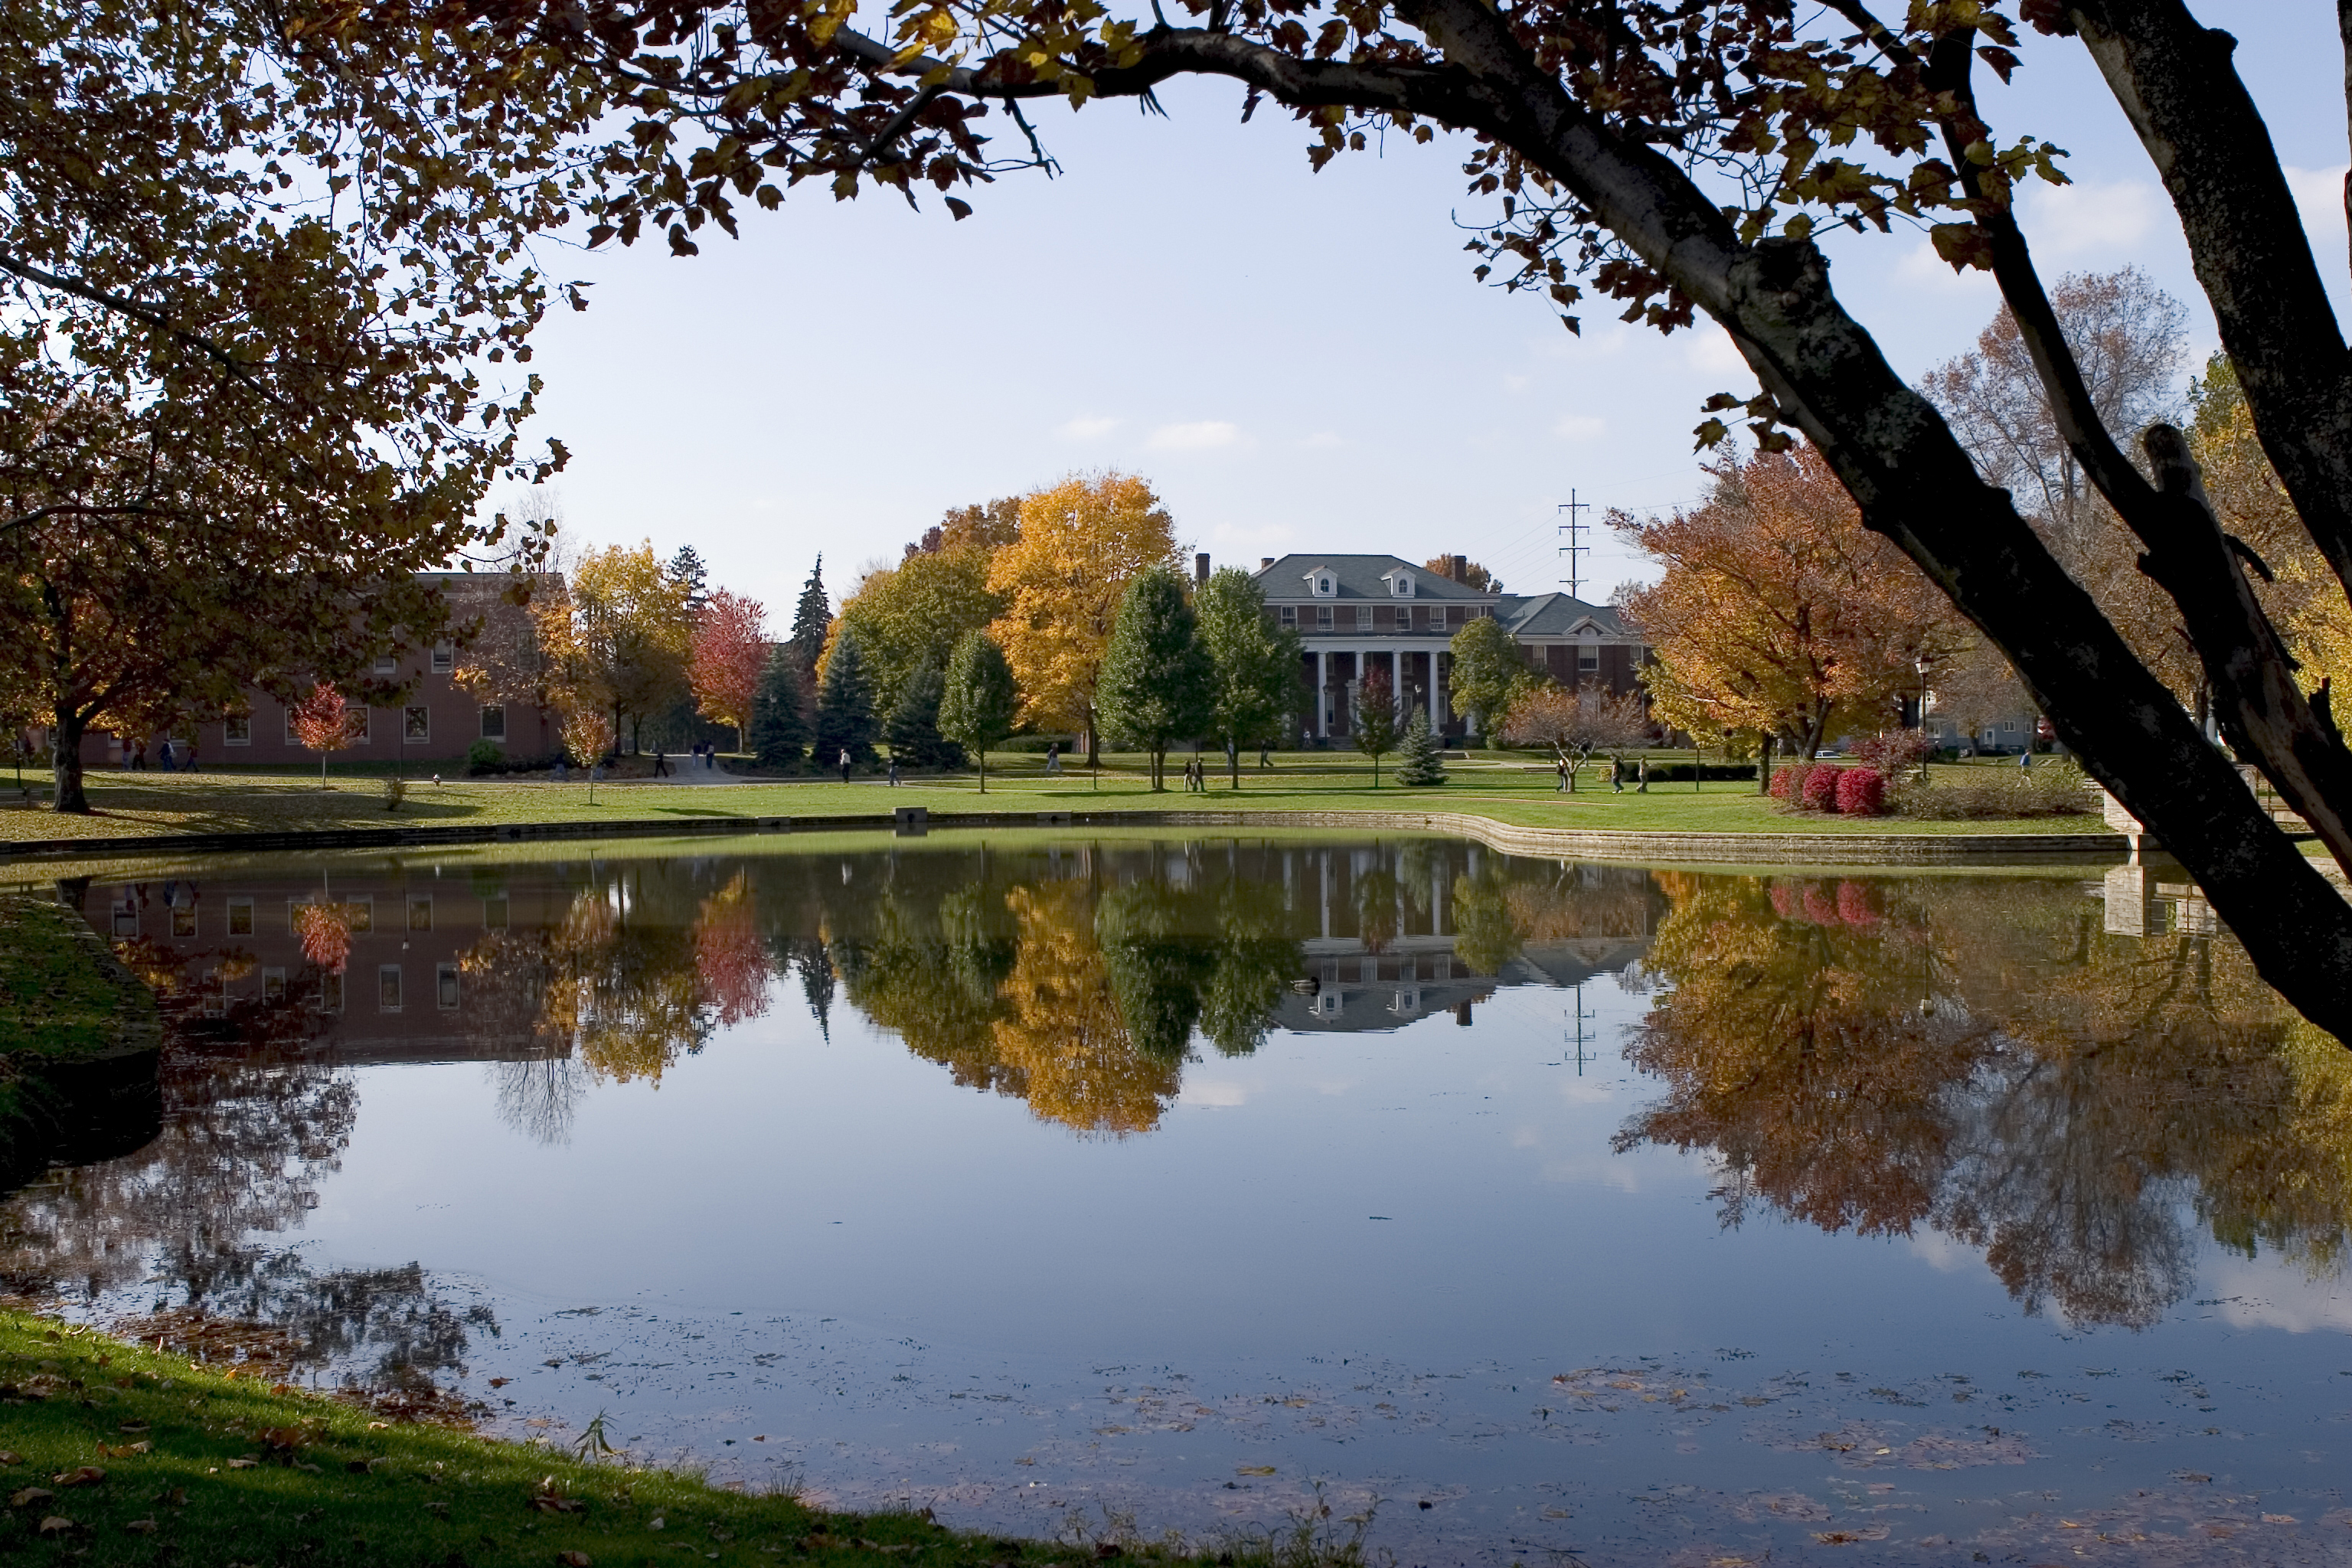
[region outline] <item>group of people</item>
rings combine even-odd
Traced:
[[[160,744],[156,766],[162,772],[196,772],[196,748],[193,740],[177,743],[166,737]],[[119,765],[121,771],[146,771],[150,769],[147,743],[142,739],[133,746],[125,744]]]
[[[716,772],[716,744],[709,742],[699,742],[689,748],[690,768],[698,772]],[[675,776],[669,765],[666,749],[657,748],[655,754],[653,777]]]

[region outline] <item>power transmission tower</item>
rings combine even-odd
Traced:
[[[1569,513],[1569,521],[1558,526],[1569,542],[1559,548],[1559,552],[1568,558],[1568,575],[1563,580],[1572,598],[1580,598],[1582,577],[1580,557],[1591,548],[1583,542],[1583,536],[1590,525],[1580,520],[1580,511],[1591,509],[1592,503],[1585,503],[1577,499],[1577,491],[1572,488],[1570,502],[1560,504],[1557,510]]]

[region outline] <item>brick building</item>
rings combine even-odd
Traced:
[[[1444,733],[1460,734],[1465,721],[1450,705],[1450,638],[1474,618],[1496,618],[1516,637],[1532,666],[1570,687],[1596,684],[1619,692],[1638,689],[1637,673],[1650,651],[1615,610],[1558,593],[1519,596],[1470,587],[1465,557],[1450,556],[1442,574],[1388,554],[1295,554],[1263,560],[1255,575],[1276,623],[1301,635],[1304,687],[1320,698],[1302,725],[1318,739],[1345,738],[1361,681],[1374,670],[1387,675],[1402,703],[1426,713]],[[1199,574],[1206,580],[1209,557],[1198,557]]]

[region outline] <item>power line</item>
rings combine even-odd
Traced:
[[[1570,502],[1559,504],[1556,510],[1569,513],[1569,522],[1557,526],[1569,542],[1558,547],[1559,552],[1568,557],[1568,574],[1564,580],[1571,598],[1580,598],[1582,574],[1580,558],[1592,548],[1582,542],[1589,525],[1581,521],[1580,511],[1591,509],[1592,503],[1585,503],[1577,499],[1577,491],[1572,488]]]

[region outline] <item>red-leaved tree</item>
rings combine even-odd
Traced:
[[[321,754],[321,788],[325,785],[328,753],[345,748],[351,742],[351,712],[341,693],[331,683],[320,682],[290,710],[289,722],[300,744]]]
[[[721,589],[712,594],[697,616],[688,677],[700,713],[736,728],[739,752],[745,750],[744,734],[770,651],[764,630],[764,608],[761,602]]]

